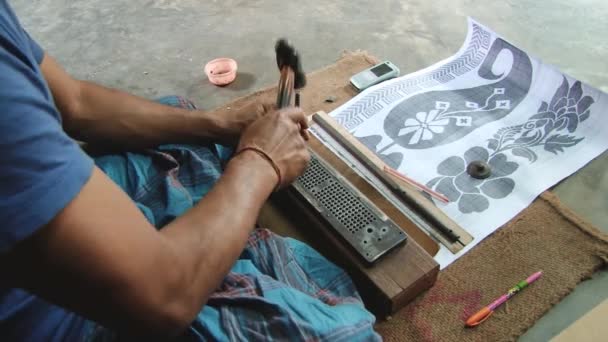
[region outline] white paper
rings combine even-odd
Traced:
[[[486,27],[469,18],[469,31],[464,45],[455,55],[428,68],[381,84],[368,89],[330,114],[389,165],[416,180],[448,196],[451,200],[450,204],[435,203],[441,209],[474,237],[474,241],[456,255],[442,245],[435,258],[443,269],[524,209],[542,192],[579,169],[608,148],[608,98],[606,94],[563,74],[552,66],[544,64],[515,47]],[[488,161],[493,173],[487,180],[477,180],[467,175],[466,166],[473,160]]]

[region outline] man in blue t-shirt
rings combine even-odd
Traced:
[[[167,106],[70,77],[22,28],[6,0],[0,0],[0,165],[0,340],[65,340],[82,338],[84,318],[96,321],[111,329],[137,335],[170,336],[180,333],[194,318],[240,254],[264,201],[275,188],[286,186],[302,172],[309,158],[305,145],[307,120],[299,109],[261,111],[258,104],[231,111],[191,111]],[[212,139],[236,143],[238,152],[227,164],[219,181],[201,201],[185,214],[158,231],[149,223],[127,195],[101,172],[73,139],[91,143],[106,143],[129,148],[152,147],[167,143],[198,143]]]

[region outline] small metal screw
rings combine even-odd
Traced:
[[[337,98],[334,96],[330,96],[326,98],[325,101],[325,102],[329,103],[333,103],[335,102]]]

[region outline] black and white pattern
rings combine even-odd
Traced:
[[[437,259],[444,267],[529,205],[540,193],[574,172],[608,148],[608,121],[604,119],[608,110],[608,95],[567,76],[535,59],[482,25],[470,19],[467,40],[458,54],[423,71],[382,84],[361,94],[331,114],[363,143],[393,168],[447,196],[451,200],[449,204],[436,203],[444,212],[474,236],[475,241],[456,256],[441,248]],[[490,165],[491,176],[481,180],[470,177],[465,168],[473,161],[483,161]]]
[[[532,76],[532,66],[528,55],[501,39],[496,39],[493,44],[477,73],[481,80],[497,81],[491,83],[465,89],[432,91],[422,93],[404,100],[391,110],[384,122],[384,129],[387,134],[396,144],[409,149],[423,149],[450,143],[463,137],[487,123],[499,120],[509,114],[523,99],[527,94],[530,88]],[[494,74],[500,57],[512,59],[508,70],[501,74]]]
[[[459,210],[463,213],[482,212],[489,208],[489,199],[503,199],[514,190],[515,181],[507,177],[517,170],[520,162],[535,163],[538,158],[538,153],[552,153],[556,155],[581,142],[584,138],[574,134],[580,124],[591,116],[590,106],[595,102],[592,97],[583,94],[581,82],[576,80],[571,87],[568,81],[564,76],[563,81],[550,101],[543,101],[536,114],[532,115],[524,124],[499,129],[488,142],[487,148],[476,146],[465,152],[464,157],[454,156],[447,158],[437,166],[437,172],[440,176],[429,181],[427,185],[445,195],[453,202],[457,202]],[[467,174],[466,167],[469,163],[476,160],[488,162],[492,170],[490,178],[483,180],[475,179]],[[507,160],[507,153],[511,153],[513,161]]]
[[[448,82],[478,67],[486,55],[491,43],[491,37],[490,32],[476,23],[472,23],[470,34],[470,42],[462,55],[441,67],[423,74],[418,77],[398,82],[393,83],[389,86],[379,88],[372,90],[348,105],[349,106],[340,111],[334,117],[337,121],[345,127],[350,130],[354,129],[366,120],[378,113],[383,107],[423,89]]]

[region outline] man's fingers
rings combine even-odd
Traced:
[[[300,133],[302,137],[307,142],[310,138],[309,132],[307,131],[309,127],[309,121],[310,121],[309,117],[305,115],[303,111],[299,108],[291,108],[287,110],[287,114],[291,120],[295,122],[298,125]]]
[[[266,114],[267,113],[276,110],[276,104],[274,103],[268,102],[264,102],[261,104]]]
[[[307,129],[309,128],[308,121],[307,117],[302,110],[302,109],[296,107],[292,107],[290,108],[285,110],[284,112],[294,123],[299,124],[299,126],[303,129]]]
[[[305,129],[301,129],[300,132],[304,140],[307,141],[310,139],[310,135],[309,131]]]
[[[256,107],[256,116],[258,117],[262,116],[268,112],[267,108],[262,104],[256,104],[255,109]]]
[[[258,102],[255,102],[244,105],[242,108],[241,106],[241,111],[250,112],[248,113],[254,112],[256,117],[257,118],[261,117],[267,114],[276,110],[276,106],[270,103]]]
[[[301,125],[302,129],[308,129],[310,124],[310,117],[304,114],[303,123]]]

